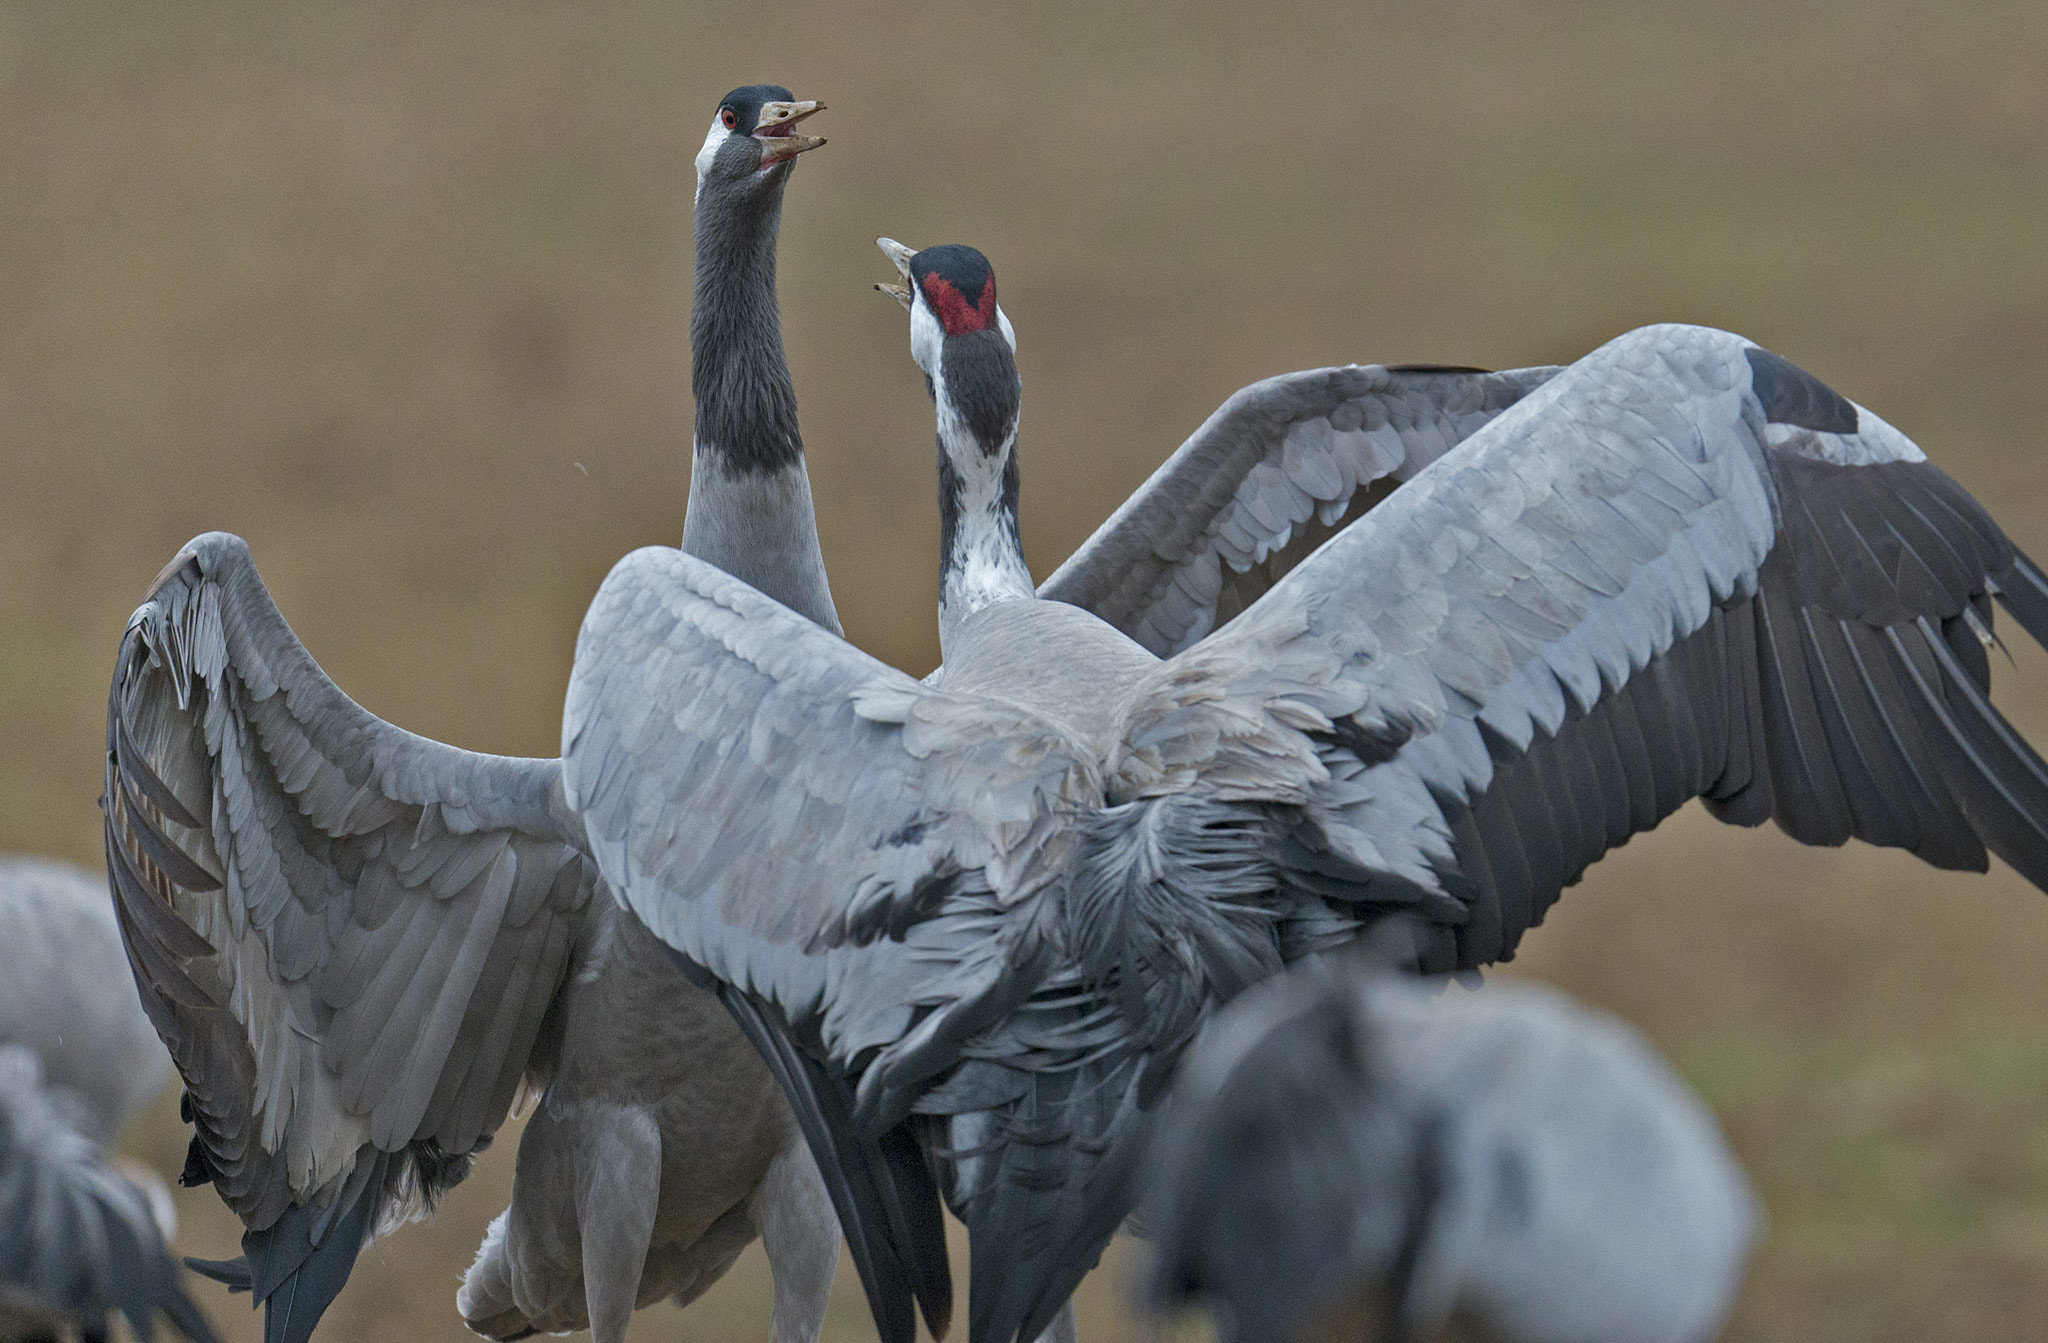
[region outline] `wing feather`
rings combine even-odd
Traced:
[[[584,620],[564,715],[565,799],[582,816],[597,860],[614,891],[699,979],[711,978],[781,1080],[824,1172],[879,1323],[892,1343],[911,1332],[910,1293],[940,1329],[948,1311],[932,1180],[905,1127],[913,1098],[960,1059],[965,1042],[1034,986],[1032,902],[1057,869],[1068,813],[1102,801],[1095,765],[1066,732],[1014,704],[922,686],[713,567],[678,551],[649,548],[625,557],[607,578]]]
[[[1163,789],[1175,779],[1241,780],[1245,769],[1216,744],[1240,742],[1260,764],[1269,796],[1298,795],[1349,859],[1457,896],[1456,967],[1502,957],[1592,860],[1699,795],[1724,819],[1753,824],[1769,816],[1803,843],[1838,844],[1851,837],[1906,849],[1941,867],[1982,868],[1986,847],[2048,887],[2048,766],[1991,705],[1984,647],[1994,595],[2038,638],[2048,632],[2048,585],[1977,504],[1888,424],[1738,337],[1694,327],[1653,327],[1619,339],[1515,401],[1290,573],[1232,625],[1164,666],[1134,704],[1126,754],[1112,769],[1111,792]],[[1305,777],[1282,768],[1285,701],[1368,731],[1359,779]],[[1840,409],[1821,431],[1789,418],[1787,396]],[[1418,794],[1435,813],[1415,825]]]
[[[1374,483],[1406,480],[1555,373],[1546,367],[1491,374],[1476,370],[1352,365],[1287,374],[1249,385],[1231,396],[1041,587],[1040,596],[1087,608],[1160,656],[1184,650],[1252,603],[1320,544],[1372,505]]]
[[[292,1204],[333,1200],[365,1151],[432,1142],[438,1159],[472,1151],[500,1123],[537,1040],[541,1015],[566,973],[571,937],[596,892],[596,872],[558,799],[558,763],[465,753],[401,731],[363,711],[326,678],[277,611],[239,538],[217,533],[195,538],[166,569],[127,626],[110,695],[106,793],[109,872],[139,989],[187,1084],[202,1162],[232,1206],[260,1231]]]

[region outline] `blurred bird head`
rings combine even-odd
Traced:
[[[1373,1284],[1394,1265],[1414,1212],[1419,1154],[1417,1117],[1403,1113],[1383,1082],[1377,1034],[1363,1013],[1361,966],[1333,957],[1247,991],[1214,1018],[1181,1065],[1157,1125],[1142,1179],[1144,1218],[1155,1256],[1143,1294],[1157,1311],[1201,1302],[1211,1309],[1221,1343],[1273,1343],[1302,1336],[1307,1323],[1350,1306],[1364,1265]]]
[[[1001,458],[1013,437],[1021,401],[1021,384],[1014,361],[1015,332],[997,300],[996,284],[988,258],[972,247],[950,244],[916,250],[886,237],[876,243],[897,269],[904,284],[876,284],[876,289],[896,299],[909,312],[911,351],[940,410],[942,442],[971,441],[986,458]],[[967,433],[946,433],[949,427]]]
[[[774,199],[787,179],[796,156],[827,143],[823,138],[796,132],[797,125],[825,107],[815,100],[797,100],[786,87],[762,84],[736,88],[720,100],[695,161],[698,201],[709,190],[740,201]]]

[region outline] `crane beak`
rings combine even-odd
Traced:
[[[910,274],[909,265],[917,250],[906,246],[890,238],[877,238],[877,246],[896,268],[900,276],[907,280]],[[912,293],[906,285],[877,284],[873,288],[895,299],[908,311],[912,305]]]
[[[813,100],[790,102],[769,102],[762,106],[753,135],[763,145],[761,167],[768,167],[825,144],[825,138],[795,133],[793,128],[799,122],[824,109],[823,103]]]

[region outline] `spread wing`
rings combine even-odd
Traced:
[[[1903,848],[1940,867],[1983,870],[1987,848],[2048,889],[2048,767],[1988,702],[1994,596],[2037,641],[2048,638],[2048,583],[1972,498],[1896,430],[1782,359],[1728,333],[1669,325],[1631,332],[1570,367],[1427,469],[1291,574],[1239,621],[1160,670],[1157,696],[1136,709],[1122,787],[1157,788],[1193,773],[1221,786],[1280,777],[1322,829],[1328,850],[1385,878],[1451,897],[1425,963],[1442,970],[1501,959],[1589,863],[1697,795],[1722,819],[1752,825],[1770,817],[1801,842],[1836,845],[1851,837]]]
[[[37,1058],[24,1048],[0,1045],[0,1329],[9,1337],[108,1337],[108,1316],[119,1312],[136,1338],[150,1339],[160,1313],[180,1336],[198,1343],[213,1343],[215,1337],[202,1313],[181,1288],[179,1267],[167,1250],[145,1193],[107,1165],[89,1140],[69,1124],[43,1085]]]
[[[308,1211],[342,1200],[364,1229],[395,1200],[452,1182],[505,1116],[523,1074],[546,1066],[535,1050],[598,879],[560,802],[559,762],[479,755],[414,736],[376,718],[345,696],[318,667],[275,608],[240,538],[216,533],[195,538],[161,575],[125,632],[109,697],[105,798],[107,858],[121,929],[144,1004],[185,1079],[197,1167],[252,1228],[322,1240],[328,1224]]]
[[[1320,545],[1383,497],[1556,373],[1552,367],[1494,373],[1465,369],[1352,365],[1290,373],[1251,384],[1232,395],[1041,587],[1040,596],[1087,608],[1159,656],[1180,652],[1241,612]]]
[[[910,1337],[909,1294],[918,1294],[937,1333],[949,1304],[935,1186],[901,1122],[920,1086],[957,1061],[962,1042],[1031,990],[1036,898],[1057,869],[1066,813],[1101,800],[1093,765],[1062,731],[1014,705],[921,686],[708,564],[671,549],[647,548],[625,557],[608,576],[584,621],[564,714],[565,783],[606,879],[645,924],[718,989],[789,1092],[834,1198],[885,1339]]]

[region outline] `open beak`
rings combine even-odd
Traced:
[[[877,238],[877,246],[896,268],[902,278],[908,280],[910,274],[909,265],[917,250],[906,246],[890,238]],[[908,311],[912,304],[912,295],[907,285],[878,284],[873,288],[895,299]]]
[[[825,144],[825,138],[795,133],[794,127],[800,122],[825,108],[823,103],[813,100],[790,102],[768,102],[761,107],[753,135],[763,146],[761,167],[766,168],[793,158],[797,155]]]

